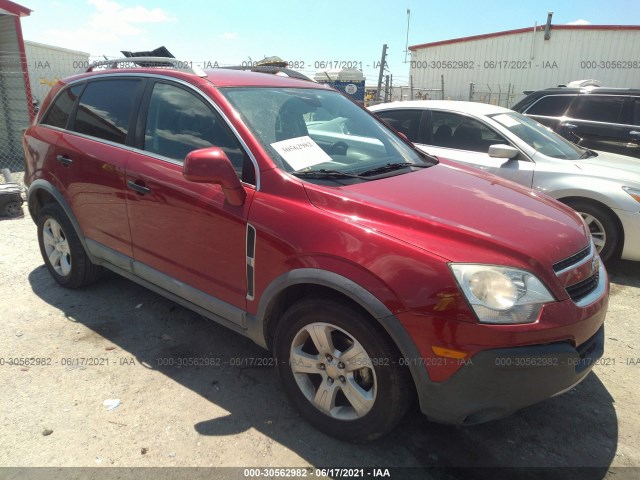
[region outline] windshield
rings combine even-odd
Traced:
[[[313,181],[330,172],[333,181],[352,183],[371,179],[364,176],[373,176],[411,172],[413,166],[420,167],[433,165],[436,161],[422,155],[407,145],[385,126],[359,107],[335,91],[298,88],[244,88],[235,87],[220,89],[238,112],[276,164],[282,169]]]
[[[537,151],[544,155],[557,159],[578,160],[585,154],[585,150],[570,142],[534,120],[530,118],[515,112],[511,112],[492,115],[489,117],[498,122],[511,132]]]

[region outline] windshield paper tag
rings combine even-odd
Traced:
[[[521,124],[519,121],[511,117],[506,114],[501,114],[493,117],[493,119],[497,121],[507,127],[513,127]]]
[[[308,136],[300,136],[302,137],[293,138],[273,143],[271,145],[284,159],[296,171],[322,163],[331,162],[331,157],[327,154]]]

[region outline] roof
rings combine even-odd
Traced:
[[[217,68],[218,69],[205,70],[208,79],[215,85],[220,87],[231,86],[262,86],[285,87],[316,88],[327,88],[317,83],[268,73],[253,72],[240,70]]]
[[[525,28],[517,29],[458,38],[409,46],[409,50],[415,50],[450,44],[481,40],[491,38],[533,32],[534,27],[527,27]],[[616,30],[627,30],[640,31],[640,25],[551,25],[551,30],[579,30],[583,31]],[[536,26],[536,31],[545,31],[545,25]]]
[[[390,109],[439,109],[463,113],[467,113],[477,115],[487,115],[512,112],[510,110],[502,107],[484,103],[463,101],[443,100],[419,100],[415,101],[397,101],[389,103],[381,104],[369,107],[372,112]]]
[[[25,16],[29,16],[32,10],[13,2],[9,0],[0,0],[0,14],[4,13],[18,16],[22,17]]]
[[[549,94],[593,94],[616,95],[636,95],[640,94],[640,89],[634,88],[624,88],[602,87],[554,87],[532,92],[532,94],[548,95]]]
[[[203,76],[216,86],[221,87],[278,87],[328,89],[328,87],[318,83],[271,74],[220,68],[204,70]],[[67,78],[66,81],[92,77],[98,75],[121,74],[133,73],[137,74],[164,75],[181,79],[192,82],[194,78],[204,80],[196,74],[177,69],[160,67],[138,67],[134,68],[109,68],[87,72]]]

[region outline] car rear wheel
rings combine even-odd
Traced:
[[[351,441],[360,442],[370,441],[383,435],[395,427],[405,414],[410,404],[411,394],[413,390],[407,369],[398,365],[396,349],[382,330],[370,322],[364,313],[352,307],[327,299],[303,299],[288,309],[278,325],[275,338],[275,349],[279,372],[287,392],[302,416],[318,429],[332,436]]]
[[[93,282],[99,274],[99,267],[93,264],[88,257],[71,223],[62,209],[56,204],[47,204],[40,210],[37,223],[39,244],[42,256],[46,266],[53,278],[61,285],[68,288],[77,288]]]
[[[594,204],[579,200],[567,202],[568,205],[579,213],[585,221],[588,227],[597,250],[602,260],[606,262],[614,258],[619,253],[621,234],[618,225],[614,218],[604,208]]]

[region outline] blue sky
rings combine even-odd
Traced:
[[[407,32],[407,8],[411,11],[409,45],[532,26],[536,22],[545,24],[548,10],[554,11],[553,23],[640,24],[640,0],[612,0],[606,3],[601,0],[500,0],[485,2],[462,0],[406,0],[402,2],[371,0],[330,0],[310,2],[299,0],[244,1],[196,0],[173,1],[163,0],[16,0],[34,12],[22,20],[24,39],[88,52],[94,57],[121,57],[120,50],[148,50],[164,45],[178,58],[199,63],[230,65],[274,55],[298,64],[298,70],[312,76],[320,62],[352,62],[363,69],[369,83],[375,83],[383,43],[389,46],[387,61],[396,85],[408,82],[408,65],[404,63]]]

